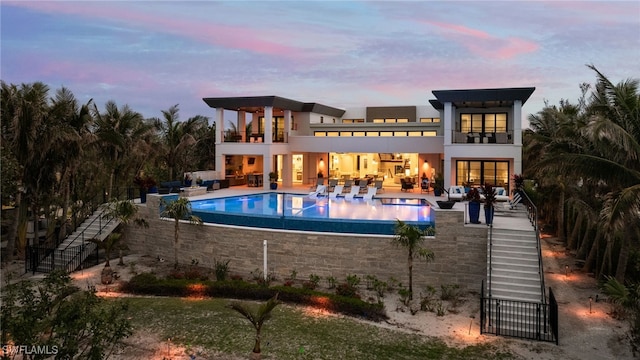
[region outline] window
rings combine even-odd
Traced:
[[[373,123],[384,123],[384,119],[373,119]]]
[[[394,134],[394,136],[407,136],[407,132],[405,131],[395,131]]]
[[[327,132],[327,136],[331,137],[335,137],[339,136],[339,132],[335,131],[331,132]]]
[[[408,134],[408,136],[413,137],[417,137],[422,136],[422,132],[420,131],[409,131]]]
[[[505,187],[508,191],[509,181],[509,163],[506,161],[480,160],[476,161],[460,160],[456,163],[456,185],[480,186],[486,183],[496,186]]]
[[[375,136],[375,137],[379,136],[377,131],[367,131],[366,134],[366,136]]]
[[[420,118],[420,122],[423,123],[438,123],[440,122],[440,118]]]
[[[314,136],[323,137],[327,136],[327,133],[325,132],[320,132],[316,131],[315,133],[314,131]]]
[[[507,113],[489,113],[485,114],[460,114],[460,132],[465,133],[490,133],[507,132]]]
[[[340,134],[340,136],[344,136],[348,137],[352,136],[352,132],[348,131],[341,131]]]
[[[393,132],[389,131],[381,131],[380,134],[380,136],[393,136]]]
[[[356,137],[363,137],[365,136],[365,132],[353,132],[353,136]]]
[[[435,131],[424,131],[423,134],[423,136],[427,136],[429,137],[433,136],[437,136],[437,132]]]

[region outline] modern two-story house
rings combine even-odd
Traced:
[[[400,179],[408,178],[414,181],[424,177],[432,180],[437,173],[442,173],[445,186],[458,185],[476,186],[487,182],[510,189],[509,181],[513,173],[521,173],[522,143],[522,107],[536,88],[522,88],[474,89],[462,90],[437,90],[432,92],[435,98],[429,101],[429,105],[364,107],[343,109],[321,104],[301,102],[276,96],[204,98],[205,103],[216,110],[215,120],[219,135],[216,139],[216,172],[237,184],[269,188],[269,172],[276,172],[280,183],[287,188],[296,184],[314,184],[319,176],[335,179],[373,178],[383,180],[386,186],[400,186]],[[237,112],[235,127],[239,131],[234,134],[225,133],[224,110]]]

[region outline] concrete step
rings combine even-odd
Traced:
[[[537,252],[506,249],[498,249],[494,248],[490,253],[494,258],[499,257],[505,257],[521,259],[529,259],[538,260],[538,254]]]
[[[493,243],[505,241],[509,242],[510,241],[524,241],[528,243],[536,244],[537,242],[534,232],[532,235],[522,234],[513,235],[511,234],[498,234],[494,233],[491,238]]]
[[[539,289],[541,286],[541,282],[540,278],[538,274],[530,274],[527,276],[500,275],[495,274],[495,271],[490,277],[491,281],[496,282],[507,284],[511,284],[518,285],[523,284],[535,286]]]
[[[536,291],[515,290],[509,289],[508,290],[502,289],[497,289],[492,287],[491,292],[491,296],[495,298],[499,298],[507,300],[521,301],[530,302],[541,302],[542,298],[542,294],[540,290]]]
[[[532,266],[536,268],[535,272],[539,271],[538,267],[539,262],[537,257],[532,259],[524,258],[515,258],[511,256],[503,256],[494,254],[491,259],[491,263],[494,268],[498,265],[519,265]]]
[[[505,266],[494,266],[491,272],[492,277],[502,277],[507,278],[512,277],[518,279],[524,279],[540,280],[540,276],[537,266],[534,271],[532,268],[518,269],[512,269]]]
[[[541,286],[539,282],[536,284],[519,283],[507,282],[501,281],[493,277],[491,279],[491,286],[492,290],[501,290],[518,291],[522,291],[535,293],[537,292],[541,294]]]

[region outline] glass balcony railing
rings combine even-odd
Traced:
[[[452,143],[456,144],[460,144],[464,143],[471,144],[475,143],[478,144],[513,144],[513,131],[501,132],[467,132],[453,131],[452,136]]]

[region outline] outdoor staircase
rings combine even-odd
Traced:
[[[492,241],[489,245],[488,254],[488,290],[490,296],[503,299],[532,302],[543,302],[543,291],[541,281],[541,273],[535,229],[516,230],[493,228]]]
[[[37,267],[37,272],[47,272],[61,269],[68,273],[75,271],[90,254],[96,251],[97,245],[89,240],[96,239],[101,241],[107,238],[121,222],[116,219],[107,219],[103,218],[103,207],[99,207],[96,211],[83,222],[77,229],[58,245],[58,247],[44,258]]]

